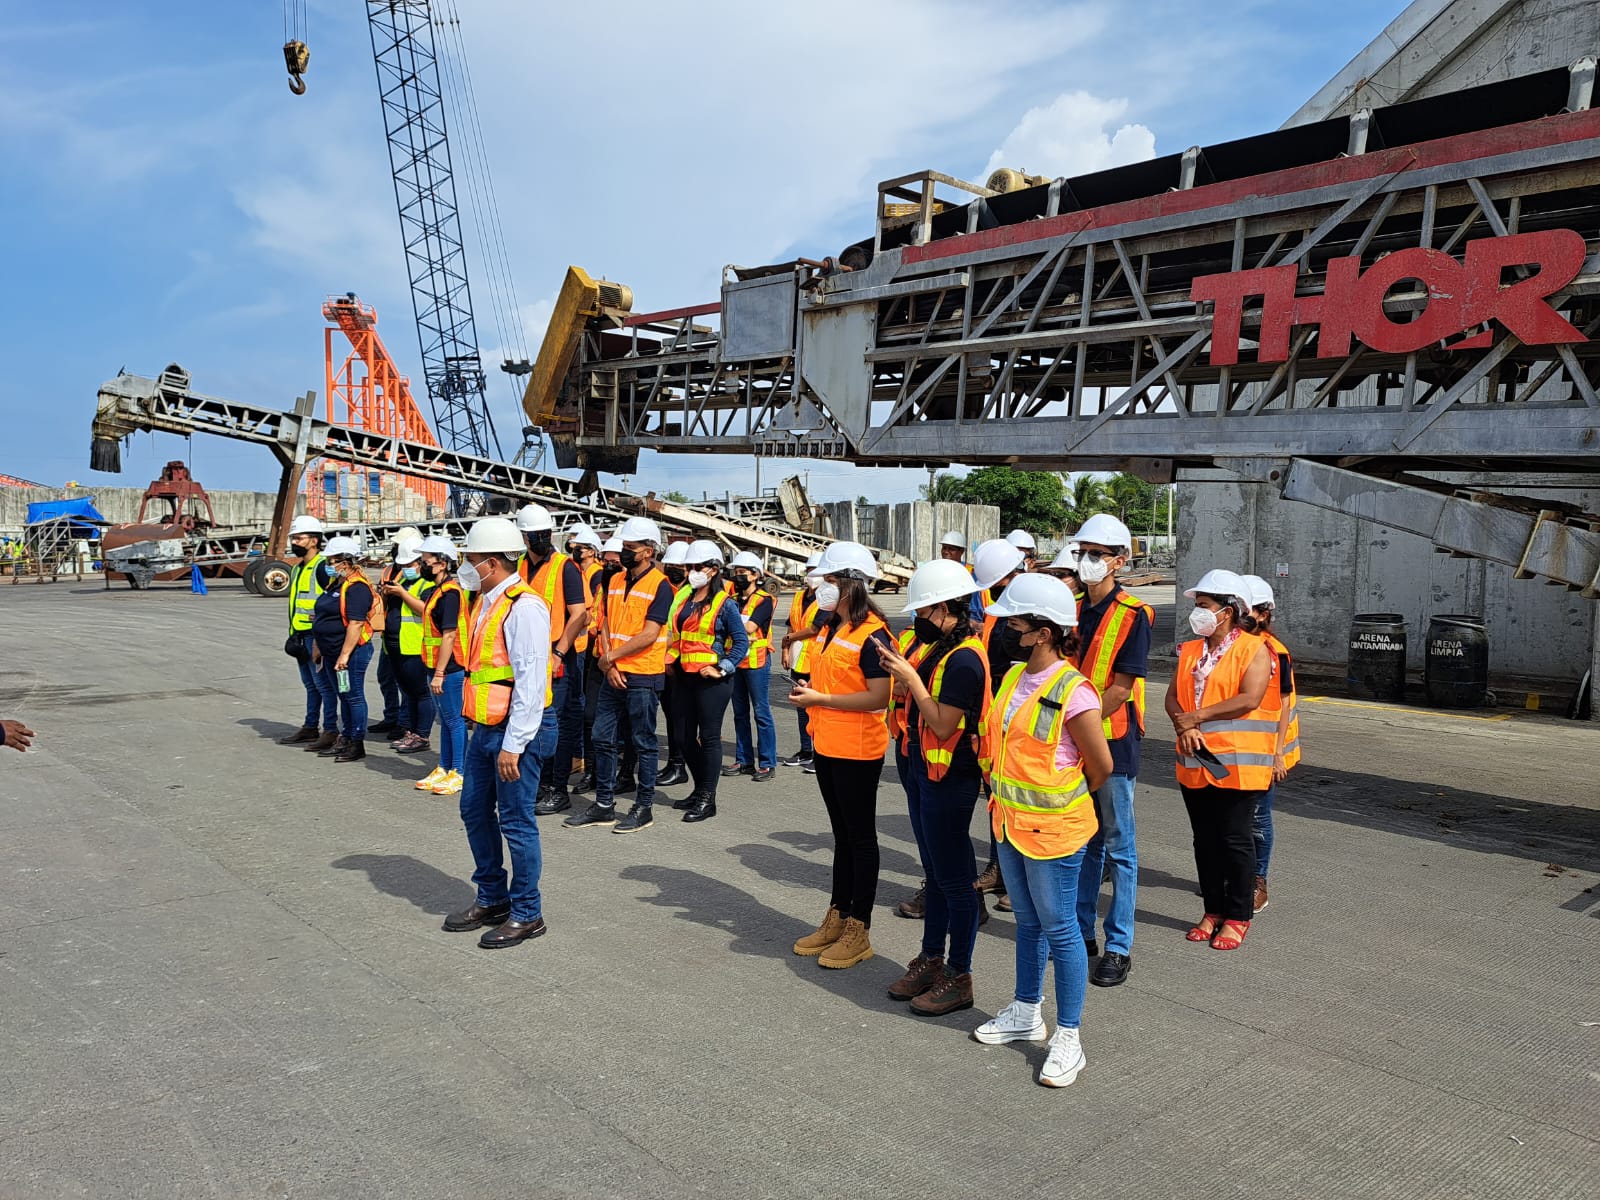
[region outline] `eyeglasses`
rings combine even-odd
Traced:
[[[1095,562],[1099,562],[1105,559],[1119,556],[1113,552],[1093,550],[1081,550],[1079,556],[1080,560],[1086,558]]]

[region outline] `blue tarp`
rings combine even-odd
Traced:
[[[72,532],[80,536],[98,537],[98,527],[87,522],[106,523],[103,517],[95,508],[91,497],[32,503],[27,506],[26,524],[31,525],[44,521],[62,517],[86,519],[82,522],[73,521]]]

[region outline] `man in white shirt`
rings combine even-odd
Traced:
[[[545,602],[523,583],[516,566],[525,544],[514,523],[503,517],[485,517],[474,523],[468,534],[459,581],[472,598],[463,607],[459,642],[466,669],[462,704],[469,731],[459,808],[475,863],[476,900],[469,908],[449,915],[442,928],[455,933],[490,926],[478,943],[488,949],[511,947],[545,932],[539,885],[543,857],[534,811],[542,760],[537,740],[550,689],[550,614]],[[505,870],[502,841],[510,856],[510,877]]]

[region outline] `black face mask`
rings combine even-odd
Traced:
[[[938,642],[944,636],[944,632],[933,620],[919,616],[915,616],[913,626],[914,634],[917,640],[925,644],[931,645]]]
[[[670,582],[680,586],[685,580],[686,576],[686,569],[681,566],[674,565],[665,567],[664,566],[663,570]]]
[[[619,553],[621,565],[624,568],[630,570],[638,565],[638,552],[624,547]]]
[[[609,579],[623,569],[620,564],[614,563],[606,562],[603,563],[601,572],[602,578]]]
[[[754,586],[755,581],[753,577],[747,576],[734,576],[734,583],[737,590],[741,593],[748,591]]]
[[[546,557],[553,552],[553,539],[550,531],[538,531],[530,533],[526,536],[526,543],[531,554],[541,558]]]
[[[290,547],[291,551],[297,558],[306,558],[310,552],[309,548],[303,545],[294,545]]]

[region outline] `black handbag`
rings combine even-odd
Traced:
[[[304,663],[310,661],[311,655],[303,635],[292,631],[284,644],[284,653],[299,662]]]

